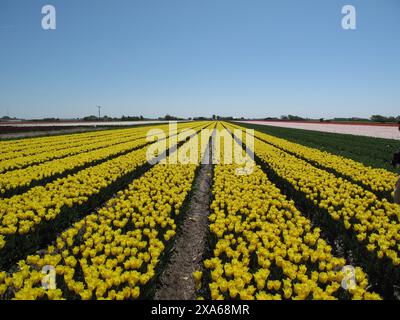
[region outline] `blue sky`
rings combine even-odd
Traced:
[[[373,114],[400,115],[400,0],[324,0],[279,0],[60,0],[0,0],[0,114],[27,118],[52,117],[78,117],[96,113],[96,105],[103,105],[103,113],[111,116],[136,115],[155,117],[168,113],[185,117],[216,114],[224,116],[266,117],[293,114],[310,117],[367,116]],[[41,7],[46,4],[53,4],[57,11],[57,30],[44,32],[41,27]],[[357,30],[342,30],[341,25],[341,7],[346,4],[354,5],[357,11]]]

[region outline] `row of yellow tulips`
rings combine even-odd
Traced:
[[[49,146],[46,145],[39,147],[34,146],[23,151],[17,152],[10,152],[10,158],[6,159],[0,160],[0,173],[7,171],[42,163],[54,159],[58,159],[93,150],[108,147],[114,144],[128,142],[140,138],[145,138],[148,128],[134,129],[136,130],[129,129],[125,131],[119,131],[105,136],[81,139],[74,141],[69,141],[70,138],[62,137],[59,138],[59,142],[53,145]]]
[[[204,261],[204,267],[208,276],[203,276],[203,280],[208,286],[212,299],[336,299],[342,298],[363,299],[380,299],[380,295],[367,291],[368,281],[365,273],[358,266],[354,270],[354,279],[346,276],[342,269],[346,263],[345,259],[334,257],[330,246],[321,238],[319,229],[312,227],[310,221],[297,210],[293,201],[289,201],[269,180],[261,169],[248,158],[246,166],[253,165],[252,174],[238,175],[238,164],[219,164],[215,166],[213,192],[214,199],[211,205],[212,212],[209,217],[210,223],[209,227],[215,239],[215,244],[210,258]],[[202,276],[201,272],[197,271],[193,275],[199,289]]]
[[[38,184],[42,180],[61,175],[65,172],[73,170],[89,165],[94,162],[99,162],[140,147],[148,143],[147,136],[148,128],[142,128],[139,135],[135,138],[127,137],[122,136],[108,141],[104,143],[92,143],[91,145],[77,148],[82,152],[71,149],[72,153],[70,156],[52,160],[39,164],[27,167],[22,169],[10,171],[0,174],[0,196],[10,193],[12,194],[14,189],[30,187],[32,183]],[[184,124],[178,129],[184,129],[188,127],[188,124]],[[51,157],[53,153],[49,152],[48,155]],[[0,167],[2,167],[3,162],[0,162]],[[167,129],[167,125],[165,127],[160,129]],[[151,134],[148,138],[152,138]],[[175,134],[176,132],[171,133]]]
[[[327,169],[332,169],[338,173],[371,189],[372,191],[385,192],[391,193],[398,178],[396,174],[380,168],[373,168],[356,161],[337,155],[332,154],[328,152],[308,147],[295,143],[257,131],[256,130],[254,136],[287,152],[289,152],[311,163]],[[240,128],[239,126],[230,124],[231,127]]]
[[[142,148],[102,163],[98,165],[80,171],[75,174],[54,181],[43,186],[37,186],[22,194],[5,199],[0,199],[0,249],[4,247],[6,242],[5,236],[20,234],[26,234],[33,231],[35,227],[43,221],[50,221],[56,218],[64,207],[72,207],[76,205],[82,205],[92,196],[101,194],[102,190],[123,176],[134,171],[148,161],[147,148]],[[159,146],[160,152],[169,146],[169,139],[175,138],[168,138],[168,142],[165,146],[162,141],[156,142]],[[203,127],[209,124],[204,122]]]
[[[0,296],[7,299],[60,299],[73,297],[83,299],[135,299],[141,296],[143,288],[155,277],[157,265],[166,246],[175,236],[177,219],[183,204],[191,189],[198,163],[196,164],[158,164],[118,194],[95,213],[89,215],[61,234],[52,245],[40,254],[29,256],[18,263],[18,270],[10,274],[4,272],[0,273]],[[45,266],[51,266],[57,277],[55,287],[46,290],[42,285],[44,275],[42,271]],[[199,141],[190,140],[186,145],[195,143]],[[205,150],[203,145],[201,149],[200,159]],[[190,147],[185,150],[189,153]]]
[[[16,140],[12,140],[0,141],[0,146],[3,151],[0,157],[0,161],[16,157],[35,154],[60,147],[68,147],[69,144],[74,144],[86,141],[90,143],[97,140],[118,134],[131,132],[133,133],[144,128],[121,129],[109,130],[69,134],[50,136],[43,137],[27,138]]]
[[[345,179],[339,178],[333,174],[314,166],[309,163],[260,140],[256,139],[255,144],[255,155],[281,178],[291,185],[298,191],[302,193],[319,208],[327,210],[333,219],[343,224],[346,229],[352,229],[357,235],[358,240],[370,251],[375,253],[378,258],[388,257],[396,267],[400,264],[400,206],[389,202],[385,199],[380,200],[375,194]]]

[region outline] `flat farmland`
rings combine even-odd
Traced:
[[[239,121],[245,123],[288,128],[325,132],[345,134],[390,139],[400,140],[400,136],[397,125],[379,125],[357,124],[351,124],[347,123],[343,124],[335,123],[319,123],[297,122],[271,121]]]
[[[362,300],[399,299],[400,273],[400,206],[393,203],[393,190],[398,174],[379,165],[381,159],[370,151],[379,146],[366,137],[358,137],[359,161],[334,151],[341,143],[337,140],[323,148],[324,143],[310,135],[295,142],[286,131],[287,138],[255,128],[254,136],[242,134],[245,129],[254,125],[212,121],[194,121],[171,126],[163,124],[52,136],[1,141],[0,170],[0,299],[35,300],[78,300],[193,299],[220,300]],[[241,160],[230,161],[232,153]]]

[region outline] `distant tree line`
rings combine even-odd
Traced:
[[[290,114],[286,116],[285,115],[281,116],[281,120],[297,121],[301,121],[308,120],[307,118],[303,118],[299,116],[294,115],[290,115]]]
[[[371,121],[384,123],[389,122],[396,122],[400,121],[400,115],[396,117],[387,117],[379,115],[374,115],[370,117]]]
[[[393,116],[385,117],[387,116],[377,115],[373,115],[369,118],[359,118],[355,117],[347,118],[334,118],[333,121],[344,121],[363,122],[370,122],[387,123],[391,123],[400,121],[400,116],[395,117]]]
[[[356,117],[327,119],[323,118],[318,119],[306,118],[295,115],[283,115],[279,117],[266,117],[262,119],[239,117],[225,116],[221,116],[214,114],[210,117],[202,117],[204,116],[189,118],[183,118],[167,114],[163,117],[158,117],[158,120],[164,120],[168,121],[179,120],[224,120],[228,121],[235,120],[254,120],[277,121],[312,121],[329,122],[333,121],[338,122],[343,122],[347,121],[354,122],[365,122],[392,123],[400,121],[400,116],[391,116],[373,115],[369,118],[360,118]],[[120,117],[110,117],[106,115],[102,116],[100,119],[95,115],[91,115],[81,118],[78,118],[74,120],[93,121],[134,121],[155,120],[152,118],[144,118],[142,115],[138,116],[127,116],[123,115]],[[57,122],[63,120],[58,118],[44,118],[42,119],[32,119],[27,121],[34,121]],[[6,116],[0,117],[0,122],[4,122],[16,120],[22,120],[24,119]]]
[[[109,117],[106,115],[102,117],[101,116],[100,121],[136,121],[153,120],[155,119],[150,118],[144,118],[142,115],[138,116],[127,116],[123,115],[120,117]],[[156,119],[161,120],[165,120],[169,121],[178,120],[186,120],[183,118],[179,117],[168,114],[167,114],[163,117],[159,117]],[[88,121],[97,121],[99,120],[98,116],[92,115],[85,117],[81,120]]]
[[[178,120],[184,120],[184,118],[180,118],[175,116],[172,116],[168,114],[163,117],[159,117],[158,120],[165,120],[169,121]]]
[[[280,120],[285,121],[307,121],[314,120],[312,121],[318,120],[321,122],[329,122],[333,121],[342,122],[348,121],[355,122],[371,122],[388,123],[399,122],[400,120],[400,116],[395,117],[393,116],[386,117],[381,115],[373,115],[369,118],[360,118],[356,117],[344,118],[340,118],[326,119],[322,118],[318,119],[304,118],[299,116],[293,115],[283,115],[279,118],[275,117],[267,117],[262,120],[269,121],[276,121]]]
[[[119,117],[110,117],[106,115],[105,115],[99,119],[98,116],[92,115],[91,115],[83,118],[81,119],[84,121],[99,121],[97,120],[104,121],[141,121],[146,119],[141,115],[139,116],[126,116],[124,115],[118,118]]]
[[[212,120],[242,120],[246,119],[244,117],[238,118],[237,118],[230,116],[224,116],[226,117],[220,116],[213,114],[212,116]]]
[[[19,120],[16,118],[12,118],[8,116],[4,116],[0,118],[0,121],[6,121],[15,120]]]

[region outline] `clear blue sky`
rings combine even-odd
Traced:
[[[0,0],[0,114],[21,117],[78,117],[96,113],[96,105],[102,105],[104,114],[112,116],[130,115],[159,116],[167,113],[187,117],[213,114],[252,117],[278,116],[288,114],[315,117],[390,115],[400,115],[400,0],[305,0],[112,0]],[[44,31],[41,27],[41,7],[46,4],[55,5],[57,12],[57,31]],[[353,4],[357,11],[357,30],[347,31],[341,28],[341,7],[346,4]]]

